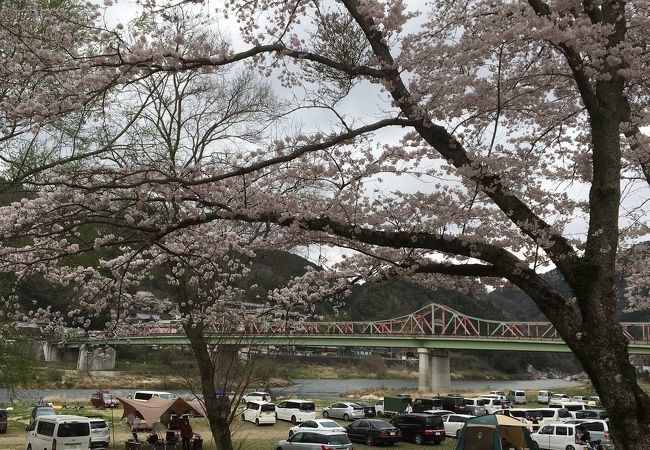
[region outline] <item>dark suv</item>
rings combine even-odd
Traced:
[[[459,396],[446,396],[444,397],[439,397],[442,403],[442,409],[448,410],[458,414],[467,414],[470,412],[466,406],[464,398]]]
[[[0,409],[0,433],[6,433],[7,431],[8,418],[7,411],[6,409]]]
[[[426,410],[437,410],[442,409],[442,401],[438,398],[416,398],[412,403],[413,412],[422,412]]]
[[[419,445],[428,442],[438,444],[445,439],[445,434],[444,425],[441,417],[428,414],[418,413],[408,413],[395,416],[391,422],[394,426],[400,430],[404,439],[412,441]]]

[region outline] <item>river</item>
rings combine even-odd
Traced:
[[[377,389],[402,389],[411,391],[417,389],[417,380],[405,379],[295,379],[295,385],[273,388],[273,393],[278,396],[284,396],[331,399],[338,398],[341,392],[357,390]],[[534,390],[547,389],[564,389],[580,385],[582,383],[560,379],[527,380],[452,380],[451,386],[453,391],[476,391],[480,394],[484,391],[514,389]],[[17,398],[22,400],[35,401],[42,397],[46,399],[88,399],[95,389],[21,389],[16,391]],[[126,396],[133,393],[136,389],[110,389],[116,396]],[[9,397],[7,390],[0,390],[0,401],[7,401]],[[191,394],[189,390],[174,390],[181,395]]]

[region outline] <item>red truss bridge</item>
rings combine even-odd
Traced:
[[[262,323],[252,325],[248,331],[256,334],[271,335],[277,334],[339,336],[351,335],[376,336],[429,336],[467,338],[471,337],[482,338],[507,339],[561,340],[553,325],[549,322],[503,321],[480,318],[464,314],[447,306],[438,304],[430,304],[410,314],[394,318],[374,321],[292,322],[281,325],[266,325]],[[621,326],[626,337],[631,341],[639,341],[650,344],[650,323],[632,322],[622,322]]]

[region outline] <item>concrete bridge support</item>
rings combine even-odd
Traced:
[[[45,342],[42,344],[43,356],[45,362],[57,362],[62,361],[63,353],[62,349],[55,343]]]
[[[447,350],[430,350],[426,348],[418,348],[419,362],[418,390],[422,392],[430,392],[444,394],[449,393],[451,389],[450,368],[449,356]]]
[[[116,355],[114,349],[109,347],[90,349],[85,344],[80,346],[77,364],[77,371],[94,371],[113,370],[115,367]]]

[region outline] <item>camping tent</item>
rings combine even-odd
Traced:
[[[181,398],[171,399],[166,399],[159,397],[153,397],[147,401],[143,401],[118,397],[118,399],[123,406],[123,412],[122,419],[132,414],[139,413],[147,424],[151,425],[155,422],[160,421],[161,416],[170,411],[178,416],[191,412],[197,415],[206,416],[204,405],[197,400],[189,402]]]
[[[508,416],[491,414],[473,418],[468,420],[460,436],[455,450],[508,450],[513,449],[517,450],[526,449],[535,450],[539,447],[532,439],[528,430],[528,425]]]

